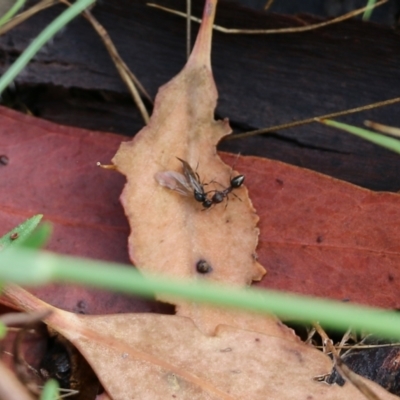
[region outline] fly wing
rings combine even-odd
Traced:
[[[199,193],[204,193],[204,189],[199,179],[199,177],[193,170],[190,165],[186,161],[181,159],[178,156],[177,159],[182,162],[183,167],[183,171],[187,181],[190,185],[193,190]]]
[[[174,171],[164,171],[162,172],[158,172],[154,175],[156,180],[161,186],[166,187],[179,193],[184,196],[188,196],[193,194],[193,190],[189,183],[184,175],[178,172]]]

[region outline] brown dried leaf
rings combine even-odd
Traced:
[[[44,321],[72,342],[92,366],[103,386],[113,400],[178,398],[183,399],[263,399],[267,397],[276,400],[296,399],[343,400],[366,400],[350,383],[343,386],[329,385],[315,381],[315,377],[329,373],[332,367],[331,361],[325,354],[306,344],[223,325],[218,326],[215,336],[210,337],[201,333],[189,318],[152,314],[125,314],[102,316],[88,316],[69,313],[52,307],[19,288],[14,286],[5,288],[7,297],[20,308],[29,311],[51,308],[54,312]],[[397,398],[369,380],[361,379],[383,400],[393,400]]]
[[[144,272],[167,273],[178,278],[205,278],[196,271],[197,262],[205,261],[212,269],[205,279],[228,284],[242,286],[261,279],[265,271],[255,258],[255,249],[258,241],[257,216],[244,186],[235,191],[240,200],[231,194],[228,204],[219,204],[205,211],[200,203],[195,201],[194,196],[187,197],[161,186],[155,179],[156,174],[168,170],[182,172],[182,165],[177,157],[187,161],[198,173],[202,182],[217,182],[224,187],[229,187],[231,177],[235,174],[230,167],[224,164],[216,153],[216,146],[220,139],[231,132],[228,121],[215,121],[213,117],[217,99],[217,94],[210,66],[211,29],[215,8],[210,0],[205,7],[204,21],[191,57],[181,73],[160,89],[155,101],[155,108],[149,124],[139,132],[131,142],[122,143],[113,160],[118,170],[127,176],[127,183],[122,194],[121,199],[132,230],[129,240],[129,249],[132,262]],[[176,309],[179,315],[191,317],[202,330],[212,333],[216,325],[209,317],[209,309],[181,302]],[[218,183],[211,183],[206,190],[222,190]],[[266,318],[259,318],[253,325],[264,331],[261,325]],[[216,319],[230,324],[235,322],[227,320]],[[169,301],[164,296],[158,296],[160,300]],[[272,317],[272,325],[276,326],[277,321]]]

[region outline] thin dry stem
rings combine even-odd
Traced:
[[[324,345],[328,352],[332,354],[335,363],[336,369],[344,379],[350,382],[369,400],[381,400],[362,380],[359,375],[350,370],[345,364],[340,357],[338,352],[333,343],[319,323],[314,322],[313,325],[316,330],[321,337]]]
[[[348,367],[346,365],[341,359],[334,356],[336,364],[336,369],[344,379],[350,382],[369,400],[381,400],[379,396],[378,396],[361,380],[359,375],[355,373]]]
[[[272,5],[274,1],[275,0],[268,0],[265,5],[264,8],[265,11],[269,9]]]
[[[191,48],[191,11],[192,9],[191,4],[191,0],[186,0],[186,6],[187,4],[186,13],[187,16],[186,21],[186,31],[187,29],[186,36],[186,45],[187,59],[189,59]]]
[[[341,22],[363,13],[368,10],[371,10],[384,4],[389,0],[382,0],[374,4],[358,9],[331,20],[300,27],[296,27],[273,29],[235,29],[227,28],[214,24],[212,28],[223,33],[232,34],[271,34],[294,33],[303,32],[313,30]],[[182,17],[188,17],[185,13],[181,12],[152,3],[147,3],[148,6],[157,8]],[[201,19],[192,16],[191,20],[201,24]]]
[[[40,311],[29,313],[8,313],[1,316],[0,319],[5,325],[19,325],[23,324],[27,325],[38,322],[47,317],[51,314],[51,310],[40,310]]]
[[[386,125],[371,121],[365,120],[367,121],[364,121],[365,126],[387,135],[400,138],[400,128]]]
[[[393,347],[399,347],[400,345],[400,343],[387,343],[385,344],[374,344],[376,345],[370,344],[366,345],[360,344],[349,345],[345,345],[341,347],[335,346],[338,348],[340,348],[352,350],[369,349],[374,348]]]
[[[310,329],[308,333],[307,337],[305,341],[306,344],[311,344],[312,342],[313,336],[314,336],[316,331],[314,327]]]
[[[18,14],[6,23],[0,28],[0,35],[2,35],[26,20],[38,12],[43,10],[59,2],[59,0],[43,0],[41,1],[25,11]]]
[[[281,130],[316,122],[320,122],[320,120],[334,118],[359,112],[381,107],[386,106],[400,102],[400,97],[382,101],[346,110],[327,114],[320,116],[313,117],[293,122],[260,129],[237,134],[223,138],[222,140],[240,139],[258,135],[270,133],[275,132]]]
[[[345,345],[353,336],[353,332],[351,328],[349,328],[343,336],[338,346],[336,346],[334,347],[338,350],[339,356],[341,353],[341,351]]]
[[[60,394],[59,398],[62,399],[64,399],[79,394],[79,391],[77,390],[71,389],[67,389],[59,388],[59,392]]]
[[[388,344],[379,344],[371,345],[373,344],[365,345],[361,344],[343,345],[335,345],[336,350],[353,350],[370,349],[374,348],[391,347],[399,347],[400,343],[390,343]],[[316,348],[321,349],[324,347],[322,346],[313,346]]]
[[[150,117],[137,89],[138,88],[145,97],[152,103],[152,100],[150,96],[133,73],[122,59],[107,32],[98,22],[89,11],[84,11],[83,15],[92,25],[101,38],[113,61],[122,79],[127,86],[146,124],[149,122]]]
[[[96,165],[101,168],[111,170],[117,170],[117,167],[113,164],[102,164],[99,162],[97,162]]]
[[[339,357],[339,355],[332,341],[328,336],[324,330],[320,325],[319,323],[315,322],[312,324],[316,331],[320,336],[322,340],[323,344],[323,347],[328,351],[326,352],[331,353],[337,357]]]
[[[91,24],[102,40],[122,79],[127,86],[132,96],[134,101],[138,108],[146,124],[148,123],[150,118],[146,108],[140,96],[138,88],[144,96],[151,102],[152,102],[151,98],[144,88],[122,59],[104,27],[97,21],[90,11],[84,10],[82,14]],[[70,7],[72,5],[66,0],[59,0]]]
[[[103,26],[98,23],[98,22],[88,10],[85,10],[82,14],[92,25],[101,38],[111,57],[121,77],[126,84],[145,122],[148,123],[149,119],[148,113],[144,105],[136,88],[137,87],[146,98],[152,103],[152,100],[150,96],[122,59]],[[72,5],[66,0],[42,0],[41,2],[16,16],[0,28],[0,35],[5,33],[40,11],[45,9],[57,3],[63,3],[69,6]]]

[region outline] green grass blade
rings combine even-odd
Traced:
[[[24,5],[26,1],[27,0],[16,0],[14,4],[0,19],[0,27],[10,20]]]
[[[21,244],[26,248],[36,249],[43,248],[48,241],[51,235],[53,227],[51,223],[45,222],[37,226],[37,227]]]
[[[381,146],[397,153],[400,154],[400,140],[361,128],[346,124],[331,120],[321,120],[320,122],[329,126],[331,126],[345,131],[360,137],[373,143]]]
[[[93,3],[96,0],[79,0],[72,5],[72,6],[68,8],[45,28],[32,42],[27,48],[2,76],[0,79],[0,95],[5,89],[43,46],[48,41],[61,29],[80,13]]]
[[[7,327],[1,320],[0,322],[0,340],[4,339],[7,333]]]
[[[377,0],[368,0],[367,7],[370,7],[364,13],[362,17],[362,20],[365,21],[369,20],[372,14],[373,10],[373,6],[375,5],[376,1]]]
[[[156,292],[170,297],[234,308],[260,313],[273,313],[282,317],[306,321],[318,321],[328,327],[345,330],[350,326],[355,329],[362,329],[389,338],[400,338],[400,315],[393,311],[387,311],[328,300],[296,295],[275,291],[250,288],[242,289],[237,289],[222,285],[213,284],[202,281],[178,281],[165,276],[143,276],[137,270],[118,264],[61,256],[55,254],[24,249],[12,250],[0,254],[0,281],[34,285],[52,282],[77,283],[150,297]]]
[[[59,386],[58,382],[54,379],[49,379],[45,384],[40,397],[40,400],[57,400],[59,397]]]
[[[27,240],[28,238],[37,227],[43,216],[44,215],[38,214],[25,221],[15,228],[10,231],[0,238],[0,250],[3,250],[13,244],[21,244]]]

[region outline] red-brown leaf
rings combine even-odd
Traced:
[[[126,247],[126,239],[129,229],[118,199],[124,181],[123,177],[114,172],[106,171],[96,166],[97,161],[108,162],[121,142],[121,136],[61,126],[0,107],[0,155],[5,155],[9,161],[7,165],[0,164],[0,235],[5,233],[33,214],[43,213],[45,220],[53,222],[54,230],[47,248],[60,253],[125,263],[129,263]],[[50,285],[45,288],[35,289],[35,293],[48,302],[68,310],[90,314],[131,311],[153,311],[156,304],[132,297],[70,285]]]
[[[395,193],[373,192],[321,174],[275,161],[253,157],[242,157],[237,166],[247,177],[247,184],[255,206],[260,216],[260,243],[258,251],[260,260],[268,272],[260,284],[265,287],[342,300],[348,300],[373,306],[392,308],[400,307],[400,234],[400,195]],[[225,161],[233,160],[233,156],[226,156]]]
[[[393,193],[375,193],[323,175],[275,161],[241,156],[236,168],[246,175],[246,183],[254,205],[260,215],[260,243],[258,249],[259,260],[268,270],[261,286],[325,297],[350,300],[374,306],[398,308],[400,304],[397,294],[400,288],[399,257],[400,195]],[[9,156],[9,165],[0,165],[0,218],[1,234],[6,232],[32,214],[44,212],[45,218],[55,223],[55,231],[48,248],[63,253],[109,260],[127,262],[126,237],[129,231],[118,200],[124,179],[118,174],[95,167],[96,161],[108,162],[124,137],[61,126],[0,107],[0,133],[1,153]],[[97,291],[83,297],[70,286],[57,291],[57,297],[40,289],[36,293],[57,306],[78,311],[78,300],[83,300],[88,312],[101,312]],[[105,308],[116,311],[136,310],[134,304],[117,296],[105,301]],[[232,164],[235,156],[221,155],[227,164]]]

